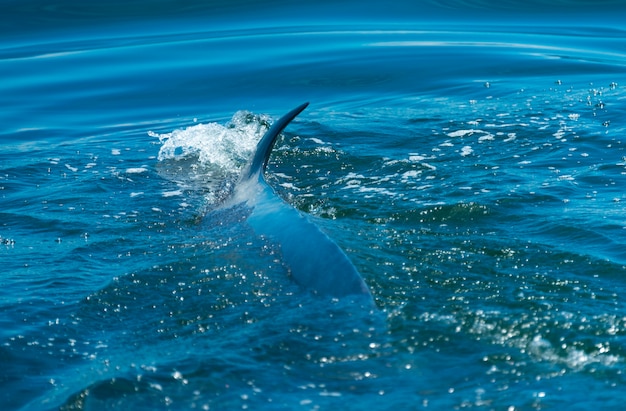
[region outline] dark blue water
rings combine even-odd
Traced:
[[[0,320],[0,403],[5,410],[80,409],[449,409],[521,410],[548,409],[620,409],[626,399],[626,88],[626,9],[622,1],[490,2],[435,0],[423,2],[218,2],[5,2],[0,20]],[[268,165],[267,180],[288,203],[305,213],[346,251],[372,290],[378,308],[370,312],[348,302],[310,294],[291,281],[277,251],[228,214],[211,211],[225,196],[269,123],[305,100],[311,103],[280,138]]]

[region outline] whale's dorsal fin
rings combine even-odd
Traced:
[[[302,104],[289,112],[276,121],[264,135],[258,144],[254,157],[241,177],[242,181],[256,177],[263,178],[263,172],[265,169],[271,152],[275,143],[277,137],[292,120],[307,107],[309,103],[308,102]]]
[[[247,223],[259,237],[264,238],[280,247],[281,258],[295,282],[306,288],[318,293],[335,297],[351,296],[361,298],[369,306],[375,305],[370,291],[356,268],[345,253],[323,232],[304,215],[281,199],[265,180],[264,171],[277,137],[292,120],[307,107],[308,103],[304,103],[289,112],[275,122],[258,143],[256,152],[241,175],[233,197],[236,203],[246,203],[249,214],[246,219]]]

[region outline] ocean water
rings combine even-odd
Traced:
[[[0,313],[0,408],[4,410],[62,410],[399,409],[562,410],[621,409],[626,398],[626,21],[623,1],[525,1],[435,0],[420,2],[180,2],[168,1],[51,2],[5,1],[0,19]],[[292,282],[276,248],[254,235],[236,216],[214,210],[228,194],[263,132],[278,117],[306,100],[311,105],[285,130],[270,159],[266,178],[282,198],[305,214],[345,250],[371,289],[377,307],[370,311],[348,301],[315,295]]]

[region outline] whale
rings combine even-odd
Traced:
[[[254,234],[278,247],[281,260],[293,280],[303,288],[319,295],[343,299],[348,297],[374,307],[372,294],[359,272],[343,250],[307,216],[284,201],[266,181],[265,174],[270,155],[278,137],[289,123],[310,104],[304,103],[293,109],[274,122],[258,143],[253,154],[241,173],[234,187],[232,196],[222,207],[245,207],[248,211],[245,221],[252,229]]]

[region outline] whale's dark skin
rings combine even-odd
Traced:
[[[339,297],[355,296],[373,306],[374,302],[368,287],[355,267],[341,248],[315,225],[303,214],[285,202],[267,183],[264,176],[266,166],[277,137],[291,121],[307,107],[308,102],[295,108],[275,122],[261,139],[251,160],[243,171],[235,188],[232,198],[227,201],[226,207],[242,204],[250,211],[246,221],[256,234],[279,246],[282,260],[296,283],[318,294]]]

